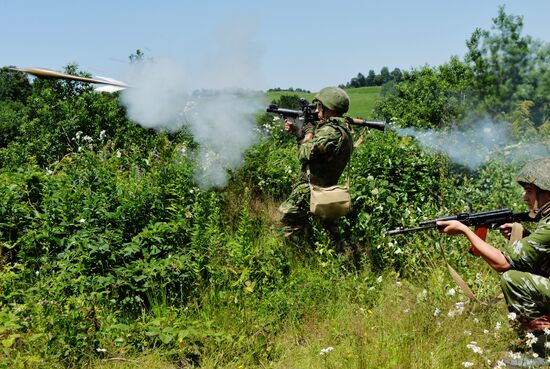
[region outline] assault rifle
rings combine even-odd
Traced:
[[[401,227],[388,231],[385,235],[390,236],[398,234],[409,233],[433,229],[443,229],[437,225],[437,221],[457,220],[468,226],[491,228],[507,223],[521,222],[526,221],[535,221],[535,219],[531,218],[528,212],[514,213],[508,209],[497,209],[499,210],[494,210],[476,213],[462,213],[443,217],[422,222],[420,222],[418,227],[407,228]]]
[[[285,118],[289,118],[303,120],[303,124],[318,121],[319,118],[316,112],[316,105],[308,102],[305,98],[301,98],[302,110],[296,110],[280,108],[275,104],[269,105],[265,112],[279,114]],[[385,131],[386,127],[386,123],[382,121],[373,121],[360,119],[356,118],[346,117],[347,124],[350,124]]]

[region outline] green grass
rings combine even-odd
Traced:
[[[373,113],[376,102],[381,99],[380,95],[381,87],[376,86],[372,87],[352,88],[346,90],[346,91],[350,97],[351,102],[348,114],[353,117],[358,117],[371,120],[375,119]],[[278,99],[282,95],[291,95],[296,94],[300,97],[304,97],[309,101],[311,101],[315,95],[315,92],[310,93],[306,93],[286,91],[272,91],[266,93],[266,99],[270,102]]]
[[[381,99],[380,95],[381,87],[363,87],[361,88],[354,88],[346,90],[350,98],[351,102],[350,106],[349,115],[353,117],[358,117],[371,120],[375,118],[373,115],[373,111],[376,103]]]
[[[462,293],[448,294],[452,282],[443,265],[432,271],[422,283],[418,281],[410,282],[391,272],[375,279],[368,271],[353,273],[339,279],[327,279],[323,271],[313,266],[297,269],[292,280],[298,288],[291,288],[292,283],[258,300],[252,295],[242,296],[239,303],[206,303],[195,315],[215,328],[220,337],[216,340],[204,340],[201,351],[200,367],[237,369],[254,368],[298,368],[302,369],[333,368],[366,369],[391,368],[396,369],[461,368],[465,362],[473,363],[475,368],[495,368],[498,360],[504,359],[514,333],[509,327],[506,309],[502,301],[495,305],[485,306],[470,302]],[[185,362],[171,361],[166,353],[155,351],[131,357],[125,357],[124,353],[110,353],[109,357],[117,359],[107,361],[98,359],[89,366],[96,369],[165,368],[187,367]],[[495,279],[485,287],[491,290],[499,290]],[[475,353],[472,345],[482,350]]]

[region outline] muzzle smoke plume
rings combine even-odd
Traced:
[[[467,167],[473,170],[483,165],[495,155],[499,155],[511,161],[524,161],[536,157],[549,155],[549,148],[544,143],[521,143],[511,137],[511,126],[507,123],[496,123],[486,119],[466,128],[443,131],[437,131],[412,128],[395,129],[401,136],[413,136],[423,146],[429,149],[446,154],[453,162]]]
[[[201,188],[222,187],[227,183],[227,170],[238,168],[241,164],[244,151],[256,142],[256,131],[254,127],[255,114],[264,104],[261,100],[261,94],[251,90],[261,88],[259,65],[260,53],[248,36],[255,33],[243,31],[242,22],[236,27],[231,27],[220,32],[220,36],[216,38],[216,43],[223,45],[222,49],[204,53],[208,61],[199,63],[202,67],[191,68],[169,59],[151,59],[131,64],[124,79],[131,87],[123,92],[122,100],[127,109],[129,117],[148,128],[176,130],[186,125],[200,149],[192,154],[197,163],[194,178]]]

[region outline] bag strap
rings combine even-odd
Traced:
[[[353,139],[351,136],[351,131],[350,134],[351,145],[350,150],[350,159],[348,163],[346,165],[347,169],[346,180],[346,185],[349,189],[350,187],[350,173],[351,163],[354,145],[353,144]],[[341,133],[343,138],[346,134],[344,127],[342,127],[338,124],[332,124],[332,126],[336,127]]]
[[[497,303],[503,299],[503,295],[501,294],[487,301],[480,301],[475,294],[469,287],[460,275],[449,263],[446,255],[445,250],[441,241],[442,238],[440,234],[440,240],[439,245],[449,273],[455,282],[468,298],[483,305],[493,305]]]

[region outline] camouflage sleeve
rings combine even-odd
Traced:
[[[326,155],[328,156],[332,154],[338,147],[341,135],[340,130],[329,125],[325,125],[316,130],[314,139],[306,140],[300,145],[298,159],[303,163]]]
[[[503,250],[503,254],[515,270],[524,271],[538,274],[542,273],[546,275],[550,275],[550,270],[541,270],[539,268],[550,269],[545,260],[550,260],[550,224],[547,222],[542,222],[537,225],[536,230],[528,236],[520,240],[514,242],[509,246]]]

